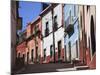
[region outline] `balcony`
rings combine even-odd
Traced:
[[[41,34],[41,30],[39,28],[35,28],[33,31],[33,34],[31,35],[35,36],[39,36]]]
[[[73,17],[68,17],[66,21],[65,22],[65,34],[66,32],[69,36],[70,38],[71,36],[74,32],[74,22]]]
[[[49,34],[49,29],[47,27],[45,30],[45,36],[46,38]]]
[[[37,34],[41,32],[39,28],[36,28],[35,31],[36,35]]]

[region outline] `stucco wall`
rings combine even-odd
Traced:
[[[17,51],[17,58],[19,53],[20,53],[20,57],[24,56],[22,55],[25,54],[26,48],[26,42],[22,42],[22,43],[18,45],[16,49]]]
[[[52,32],[52,14],[50,10],[49,12],[42,17],[42,35],[44,36],[45,35],[46,23],[48,20],[49,32],[49,33]]]
[[[73,5],[65,5],[64,8],[64,23],[68,18],[68,16],[72,16],[76,19],[75,20],[77,20],[75,24],[74,25],[74,32],[69,39],[68,35],[67,34],[64,38],[64,45],[66,45],[66,56],[68,61],[69,59],[69,54],[70,56],[69,51],[69,45],[68,44],[70,40],[71,44],[71,59],[77,58],[76,57],[77,54],[76,49],[76,41],[80,40],[79,39],[79,28],[78,30],[79,24],[77,19],[78,17],[78,6],[76,5],[77,6]],[[79,46],[78,48],[78,59],[79,57]],[[76,21],[74,21],[74,22],[75,22]],[[79,44],[78,43],[78,45],[79,45]]]

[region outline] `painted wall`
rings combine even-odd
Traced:
[[[33,56],[35,59],[35,43],[34,38],[30,40],[29,40],[27,44],[27,46],[29,53],[29,60],[31,60],[31,51],[33,48],[34,52],[33,50]]]
[[[18,54],[20,53],[20,57],[23,57],[23,53],[24,55],[26,51],[26,42],[25,41],[21,43],[16,47],[17,55],[18,58]]]
[[[37,29],[40,31],[35,35],[37,36],[34,36],[35,43],[38,48],[38,57],[40,57],[39,61],[40,60],[42,63],[42,59],[41,58],[43,57],[43,53],[42,42],[42,25],[41,18],[39,17],[34,24],[35,26],[33,27],[33,32],[35,32],[35,29],[34,29],[36,25]]]
[[[62,4],[60,4],[56,6],[53,11],[54,11],[54,16],[57,16],[57,21],[59,30],[58,28],[58,30],[54,32],[55,38],[55,48],[58,48],[58,41],[60,41],[61,39],[62,43],[62,48],[64,48],[64,28],[60,26],[62,26],[62,11],[63,7],[62,9]],[[59,12],[58,13],[58,11],[59,11]],[[59,27],[60,27],[60,28],[59,29]]]
[[[52,31],[52,14],[50,10],[49,12],[42,17],[42,29],[43,41],[43,52],[41,53],[45,54],[43,53],[44,51],[45,48],[46,50],[46,56],[50,55],[50,45],[54,44],[53,43],[53,34],[51,33]],[[49,27],[49,33],[50,33],[47,37],[43,37],[45,36],[46,22],[48,21],[48,27],[49,25],[48,29]]]
[[[95,55],[92,55],[92,47],[91,43],[92,45],[91,38],[91,16],[93,16],[94,24],[94,28],[95,38],[96,36],[96,9],[95,11],[96,7],[94,6],[90,6],[88,10],[87,11],[87,6],[84,6],[85,14],[85,31],[87,35],[87,39],[86,37],[87,42],[87,46],[88,50],[86,52],[87,60],[87,64],[90,65],[90,68],[96,68],[96,53],[93,54]],[[89,39],[90,39],[90,40],[89,41]]]
[[[49,33],[53,32],[52,31],[52,14],[50,10],[49,12],[42,17],[42,35],[45,36],[46,23],[48,20],[48,22],[49,26],[48,24],[49,28]]]
[[[78,6],[77,5],[66,5],[64,6],[64,22],[69,18],[70,15],[72,20],[71,23],[76,23],[74,24],[74,32],[69,39],[68,35],[65,35],[65,37],[64,37],[64,45],[66,45],[66,56],[68,61],[69,60],[69,55],[70,55],[69,53],[69,47],[68,46],[69,41],[71,42],[71,59],[75,59],[77,54],[76,54],[77,52],[76,52],[76,41],[78,41],[79,38],[78,37],[79,37],[78,20],[77,19],[78,19]],[[79,55],[79,47],[78,47],[78,55]],[[75,21],[77,21],[75,22]],[[64,24],[66,24],[64,23]],[[65,26],[65,25],[64,25]],[[79,57],[79,56],[78,57]]]
[[[54,11],[53,17],[56,16],[57,16],[57,19],[58,27],[57,31],[54,32],[55,40],[55,49],[57,53],[58,51],[58,41],[62,40],[61,41],[62,49],[64,48],[64,28],[60,26],[62,26],[62,4],[60,4],[56,6],[53,10],[53,13]],[[53,39],[52,26],[52,14],[50,10],[42,19],[42,32],[44,36],[44,33],[45,27],[47,20],[49,24],[49,32],[50,34],[46,37],[43,38],[43,49],[46,49],[46,56],[50,56],[50,46],[53,45]],[[58,13],[58,11],[59,11],[59,12]]]
[[[86,55],[85,60],[86,64],[91,68],[96,68],[96,56],[95,52],[93,56],[92,54],[92,50],[91,41],[91,15],[93,15],[94,23],[94,32],[96,36],[96,30],[95,32],[96,28],[95,30],[96,26],[96,16],[95,12],[96,14],[95,8],[96,10],[95,6],[89,6],[85,5],[85,6],[80,5],[79,8],[79,21],[80,35],[80,45],[81,43],[80,48],[81,48],[80,51],[80,59],[83,59],[84,58],[83,53],[83,49],[85,52],[85,57]],[[84,39],[81,39],[85,37],[84,36],[83,37],[82,30],[86,35],[85,42]],[[82,47],[85,43],[86,47],[84,48]],[[81,19],[81,15],[82,17],[82,22]]]

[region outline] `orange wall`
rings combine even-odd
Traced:
[[[26,29],[27,34],[26,37],[29,37],[31,34],[31,25],[28,25]]]

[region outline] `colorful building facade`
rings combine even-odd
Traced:
[[[32,22],[27,25],[26,32],[25,41],[20,44],[17,45],[18,48],[17,49],[18,56],[20,55],[19,52],[22,51],[21,54],[22,52],[23,57],[25,56],[24,60],[26,64],[42,63],[46,63],[57,62],[55,63],[61,62],[70,63],[68,62],[75,64],[76,66],[79,65],[85,65],[89,67],[90,68],[96,68],[96,43],[95,39],[96,33],[95,29],[96,27],[95,15],[96,17],[95,10],[95,6],[91,6],[87,5],[86,6],[82,5],[77,5],[59,4],[50,4],[49,6],[42,11],[35,21]],[[26,55],[23,55],[24,54]]]
[[[42,27],[43,41],[43,46],[44,60],[45,63],[52,62],[56,61],[54,62],[56,62],[60,60],[64,59],[64,44],[63,46],[64,42],[64,31],[62,19],[63,19],[63,13],[62,15],[63,9],[63,4],[51,4],[50,6],[41,13],[42,21]],[[60,12],[56,12],[58,11],[60,10]],[[60,37],[59,35],[60,33]]]
[[[38,63],[43,60],[40,59],[42,59],[41,56],[42,43],[41,39],[42,41],[42,30],[41,23],[41,19],[39,16],[34,22],[30,23],[29,24],[27,27],[27,34],[26,38],[27,36],[26,40],[27,44],[26,53],[27,57],[26,55],[26,62],[30,63],[30,64],[34,63]]]
[[[68,4],[64,5],[64,22],[65,32],[64,39],[65,53],[65,58],[66,56],[65,60],[68,62],[71,62],[73,60],[79,60],[79,30],[78,26],[79,28],[78,14],[78,5],[66,5]]]

